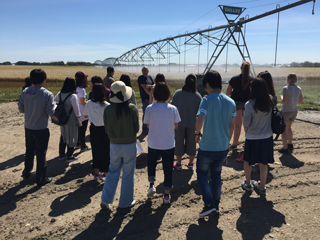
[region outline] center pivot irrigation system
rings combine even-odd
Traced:
[[[276,9],[256,16],[251,18],[248,16],[240,18],[240,16],[247,8],[218,5],[227,20],[229,24],[215,27],[209,26],[208,29],[201,30],[194,32],[182,34],[152,42],[133,49],[123,54],[117,58],[108,58],[103,61],[96,61],[94,64],[108,66],[115,65],[145,64],[157,60],[160,67],[160,60],[167,59],[167,66],[170,66],[170,57],[177,55],[179,55],[179,72],[180,70],[180,60],[181,54],[184,54],[184,68],[185,70],[186,52],[191,49],[198,48],[198,70],[199,72],[200,51],[200,47],[207,44],[207,64],[203,73],[204,74],[211,69],[227,45],[227,51],[229,44],[237,47],[243,61],[248,61],[252,64],[252,63],[245,39],[246,23],[248,23],[273,14],[278,13],[278,28],[279,26],[279,12],[313,1],[313,6],[312,15],[314,12],[315,0],[301,0],[282,7],[278,4]],[[214,44],[214,51],[209,59],[209,50],[210,44]],[[237,15],[235,19],[231,20],[228,18],[227,14]],[[275,64],[276,64],[278,29],[277,27],[277,33],[275,57]],[[251,69],[251,75],[256,76],[253,66]],[[244,33],[242,29],[244,25]],[[188,44],[189,49],[186,48]]]

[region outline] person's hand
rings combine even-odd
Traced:
[[[196,135],[195,138],[195,142],[198,143],[200,142],[201,136],[200,135]]]
[[[281,94],[280,99],[283,100],[283,95],[282,96]]]
[[[57,120],[59,119],[54,116],[52,116],[52,119],[55,121],[59,121]]]

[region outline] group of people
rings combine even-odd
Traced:
[[[209,71],[205,75],[201,83],[208,94],[202,98],[196,89],[197,77],[192,73],[186,77],[183,87],[172,94],[162,73],[157,74],[154,81],[150,75],[147,67],[142,67],[142,74],[138,79],[139,90],[142,101],[142,134],[147,135],[148,149],[148,176],[149,186],[146,197],[151,198],[157,190],[155,186],[157,161],[161,156],[164,175],[164,192],[163,201],[166,205],[171,202],[172,173],[174,169],[180,170],[184,167],[180,164],[185,153],[189,156],[188,169],[192,170],[196,153],[196,144],[200,143],[196,164],[197,178],[205,206],[198,216],[202,217],[219,212],[219,207],[222,181],[221,176],[222,165],[226,163],[227,155],[230,149],[236,149],[243,122],[246,133],[244,156],[239,161],[244,161],[245,179],[241,184],[242,188],[250,192],[254,186],[262,194],[266,193],[267,164],[273,162],[273,142],[271,124],[271,110],[277,103],[271,75],[267,71],[259,74],[258,78],[250,78],[250,63],[244,62],[241,67],[242,73],[230,80],[227,93],[231,98],[222,92],[222,79],[217,71]],[[31,86],[26,86],[21,95],[19,102],[19,111],[25,114],[26,151],[23,178],[28,179],[32,170],[34,153],[37,157],[36,183],[41,186],[53,180],[46,176],[46,153],[49,139],[48,118],[54,115],[55,102],[64,102],[66,111],[71,114],[68,123],[62,126],[59,147],[59,160],[73,161],[79,159],[72,154],[77,146],[83,151],[92,150],[94,178],[105,180],[101,198],[101,208],[109,209],[114,199],[121,171],[122,175],[121,192],[119,202],[119,208],[131,207],[135,204],[134,195],[134,179],[137,153],[136,136],[139,130],[139,116],[134,92],[131,87],[130,77],[124,73],[117,82],[113,79],[114,71],[113,67],[107,67],[107,76],[103,79],[97,75],[91,78],[92,90],[87,101],[85,88],[88,87],[87,75],[82,72],[76,72],[75,79],[67,77],[60,92],[55,96],[44,88],[46,81],[46,73],[40,69],[33,69],[30,74]],[[286,132],[282,134],[283,148],[278,152],[287,153],[293,150],[291,125],[297,113],[297,104],[302,102],[301,89],[295,85],[297,78],[292,74],[288,76],[288,86],[284,87],[281,99],[283,103],[282,111],[287,124]],[[252,164],[260,164],[260,181],[250,180]],[[85,144],[85,137],[88,121],[90,121],[90,138],[91,148]],[[212,179],[211,188],[207,176],[209,171]],[[177,162],[173,162],[176,155]],[[233,144],[230,143],[233,135]]]

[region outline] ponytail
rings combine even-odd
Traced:
[[[242,88],[243,90],[247,88],[249,86],[250,80],[250,63],[246,61],[244,62],[243,62],[241,66],[242,74]]]

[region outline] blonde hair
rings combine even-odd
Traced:
[[[297,77],[295,73],[292,73],[288,75],[287,78],[287,83],[293,85],[296,83],[297,83]]]
[[[249,86],[250,80],[250,63],[246,61],[244,61],[241,66],[242,76],[242,88],[245,89]]]

